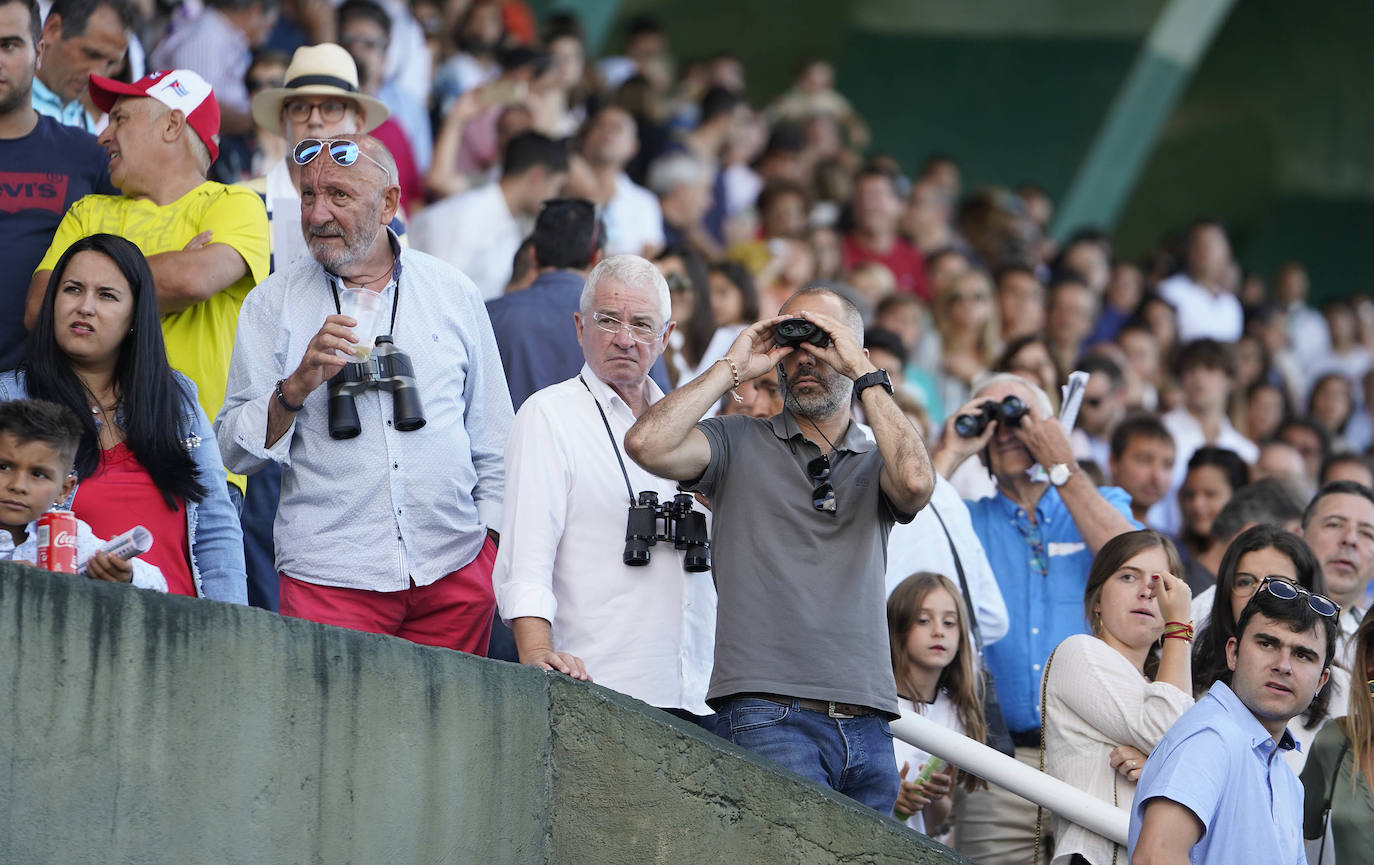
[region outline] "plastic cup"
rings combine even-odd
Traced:
[[[343,289],[340,298],[340,309],[342,314],[356,319],[358,323],[353,330],[359,341],[352,347],[353,361],[366,361],[372,352],[377,334],[378,318],[382,308],[382,298],[380,293],[363,288]]]

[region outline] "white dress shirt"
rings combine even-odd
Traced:
[[[1233,451],[1249,465],[1253,465],[1259,454],[1257,446],[1234,428],[1228,419],[1223,416],[1216,441],[1208,442],[1199,421],[1185,409],[1181,407],[1162,415],[1161,420],[1173,439],[1175,447],[1175,459],[1169,491],[1163,499],[1149,509],[1145,521],[1148,526],[1169,536],[1178,536],[1182,526],[1182,517],[1176,495],[1186,477],[1188,461],[1199,448],[1209,445]]]
[[[712,572],[688,573],[683,568],[683,553],[662,541],[651,547],[649,564],[633,567],[622,564],[629,493],[597,405],[602,407],[617,441],[633,492],[654,490],[664,504],[678,491],[674,482],[653,476],[623,454],[624,436],[636,419],[628,406],[584,364],[580,375],[534,393],[521,407],[514,422],[506,452],[507,488],[500,546],[492,576],[500,612],[505,621],[528,616],[551,621],[554,649],[580,657],[593,681],[661,708],[680,708],[701,716],[711,712],[705,701],[713,661],[716,597]],[[650,403],[662,398],[662,391],[649,379]]]
[[[936,472],[935,486],[928,506],[921,509],[910,523],[894,525],[889,536],[887,568],[885,578],[888,595],[908,576],[921,571],[928,571],[944,575],[957,585],[960,577],[940,522],[941,517],[958,551],[984,645],[989,645],[1004,637],[1008,628],[1008,612],[985,551],[973,528],[968,510],[954,486]]]
[[[625,254],[644,255],[645,246],[661,249],[665,243],[661,209],[658,199],[653,193],[635,183],[622,172],[616,179],[614,192],[603,209],[602,216],[606,232],[605,245],[606,255]]]
[[[286,433],[270,448],[264,446],[270,406],[277,381],[293,373],[326,316],[335,312],[329,279],[314,258],[297,259],[258,285],[246,298],[240,314],[225,402],[214,424],[224,462],[235,471],[249,474],[272,460],[285,468],[274,531],[277,570],[309,583],[374,591],[396,591],[430,584],[470,563],[480,553],[488,527],[500,526],[503,480],[502,453],[513,414],[498,351],[484,306],[471,282],[446,264],[408,248],[399,253],[400,293],[393,333],[395,344],[412,362],[426,420],[424,427],[406,433],[393,428],[393,396],[373,388],[355,396],[362,432],[355,438],[335,441],[328,433],[328,386],[310,392]],[[382,292],[382,326],[387,324],[398,287],[394,279]]]
[[[451,196],[420,211],[413,219],[408,233],[411,246],[450,263],[477,284],[484,301],[503,295],[512,273],[513,260],[527,232],[509,209],[499,183],[491,183],[455,196]]]
[[[1161,282],[1158,287],[1158,293],[1175,308],[1177,315],[1178,340],[1180,344],[1200,338],[1210,338],[1223,342],[1236,342],[1243,333],[1243,310],[1238,297],[1228,292],[1214,294],[1207,288],[1195,282],[1185,273],[1179,273]]]

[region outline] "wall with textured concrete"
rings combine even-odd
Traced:
[[[951,862],[943,849],[815,785],[778,773],[737,748],[605,689],[511,665],[210,602],[165,596],[0,564],[0,862],[211,863],[580,863]]]

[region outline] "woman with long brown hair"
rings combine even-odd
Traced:
[[[1121,534],[1107,542],[1094,558],[1084,595],[1084,611],[1093,633],[1070,636],[1060,644],[1047,662],[1042,682],[1044,771],[1127,811],[1135,791],[1134,766],[1114,769],[1112,755],[1119,746],[1131,746],[1147,756],[1172,724],[1193,704],[1190,666],[1191,626],[1188,620],[1191,595],[1180,575],[1183,566],[1171,540],[1149,529]],[[1055,850],[1051,863],[1111,865],[1126,858],[1112,841],[1056,816],[1054,823]]]

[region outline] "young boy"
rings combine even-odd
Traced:
[[[77,419],[66,408],[41,400],[16,400],[0,403],[0,558],[34,564],[37,559],[36,520],[44,513],[67,499],[76,481],[71,472],[82,431]],[[87,572],[92,579],[123,583],[165,592],[168,586],[158,567],[136,559],[125,561],[100,550],[106,541],[96,537],[86,523],[77,519],[77,561],[87,561]]]

